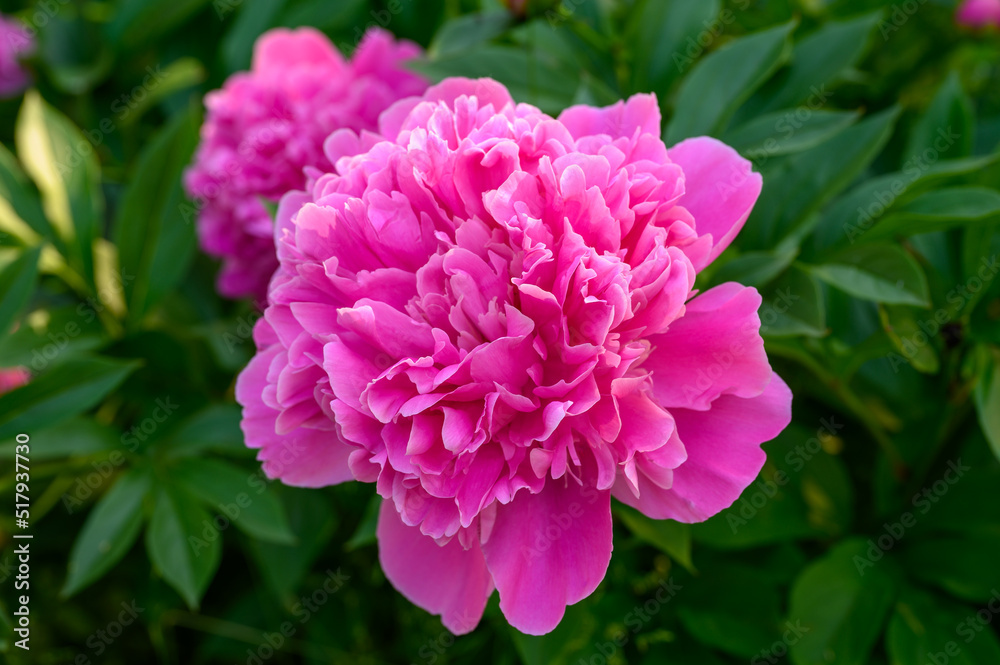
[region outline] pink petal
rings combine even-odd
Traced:
[[[696,269],[700,271],[726,249],[744,225],[761,191],[762,181],[760,174],[752,172],[752,164],[733,149],[718,140],[706,137],[697,137],[682,142],[668,150],[669,159],[683,167],[685,178],[685,193],[677,203],[694,215],[698,236],[710,234],[712,239],[712,249],[707,259],[697,260],[692,256]]]
[[[241,425],[248,448],[259,448],[258,459],[263,461],[263,469],[269,478],[277,478],[289,485],[305,487],[323,487],[355,479],[348,464],[348,458],[355,448],[341,441],[334,430],[321,430],[299,427],[279,435],[277,420],[281,412],[267,406],[263,401],[268,370],[280,347],[276,345],[265,351],[258,353],[238,377],[236,388],[236,399],[244,407]]]
[[[661,132],[661,116],[655,94],[635,94],[626,101],[620,101],[610,106],[599,108],[586,105],[573,106],[563,111],[558,118],[569,130],[573,137],[578,140],[586,136],[607,135],[613,138],[632,138],[638,128],[643,133],[659,136]]]
[[[431,613],[442,616],[442,624],[455,634],[465,634],[474,629],[479,622],[494,587],[479,545],[474,538],[470,549],[464,549],[456,537],[442,547],[433,539],[422,534],[419,528],[404,525],[391,500],[382,502],[377,529],[380,563],[388,579],[407,599]]]
[[[708,411],[672,409],[679,435],[687,451],[687,460],[673,471],[673,486],[669,489],[662,488],[640,473],[639,478],[640,497],[636,498],[628,488],[626,478],[620,477],[613,489],[615,497],[655,519],[673,519],[683,522],[700,522],[730,506],[756,477],[767,458],[759,445],[777,436],[790,423],[792,394],[786,384],[775,374],[762,395],[749,399],[723,395],[712,403]]]
[[[966,0],[959,9],[956,15],[956,20],[960,23],[974,27],[978,27],[990,25],[1000,26],[1000,0]]]
[[[312,28],[304,27],[296,30],[278,28],[265,33],[255,44],[253,58],[253,67],[254,71],[282,73],[288,68],[298,64],[314,65],[323,64],[338,68],[344,65],[343,58],[322,33]]]
[[[540,635],[552,631],[564,616],[566,606],[578,602],[592,593],[604,577],[612,553],[612,524],[610,508],[610,492],[596,490],[590,486],[583,487],[567,476],[557,481],[549,480],[538,495],[522,491],[507,505],[500,506],[488,541],[482,546],[486,561],[500,595],[500,608],[512,626],[525,634]]]
[[[772,374],[759,332],[760,322],[757,312],[762,299],[756,290],[736,283],[728,283],[716,287],[696,297],[686,305],[685,315],[672,322],[667,332],[649,337],[653,350],[643,366],[653,373],[653,391],[662,406],[706,410],[719,395],[733,395],[747,398],[759,395],[771,379]]]

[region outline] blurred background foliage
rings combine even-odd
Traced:
[[[997,665],[1000,655],[991,600],[1000,597],[1000,279],[1000,151],[1000,36],[957,28],[948,0],[529,0],[518,16],[492,0],[43,0],[28,5],[0,1],[0,9],[36,27],[35,88],[0,107],[0,367],[28,366],[33,383],[0,397],[0,453],[12,460],[15,433],[31,433],[31,652],[13,648],[13,510],[0,514],[0,656],[12,663],[431,663],[709,665],[728,663]],[[204,93],[249,65],[255,37],[273,26],[315,25],[348,54],[372,23],[424,45],[428,55],[413,66],[430,77],[493,76],[517,98],[553,114],[573,103],[607,104],[637,92],[656,92],[664,114],[666,143],[705,133],[734,144],[765,176],[761,199],[738,241],[698,280],[702,289],[729,279],[758,287],[764,297],[761,315],[769,356],[796,395],[793,424],[772,443],[762,476],[733,507],[702,525],[655,522],[617,505],[614,554],[606,581],[547,637],[525,637],[508,628],[493,601],[479,630],[457,639],[391,588],[377,564],[371,485],[301,490],[266,482],[242,441],[233,378],[252,353],[253,307],[218,299],[212,286],[216,265],[196,252],[193,203],[185,201],[178,180],[196,144]],[[5,462],[0,488],[13,504],[15,474]]]

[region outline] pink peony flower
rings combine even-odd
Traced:
[[[0,15],[0,98],[12,97],[22,92],[30,83],[30,76],[21,63],[22,58],[34,51],[35,45],[34,41],[25,28],[20,22]]]
[[[959,9],[956,15],[956,20],[961,24],[972,27],[978,27],[993,26],[1000,27],[1000,0],[966,0]]]
[[[199,241],[205,251],[224,260],[217,286],[222,295],[233,298],[251,296],[263,303],[268,282],[276,267],[271,216],[263,201],[275,202],[285,193],[305,186],[304,168],[333,169],[323,153],[323,142],[335,129],[375,130],[379,114],[399,99],[424,92],[427,82],[404,69],[401,63],[420,54],[420,48],[409,42],[395,42],[389,33],[375,28],[366,35],[350,62],[346,62],[326,37],[312,28],[294,30],[275,29],[262,36],[255,46],[252,71],[233,75],[220,90],[206,96],[207,116],[194,165],[186,174],[185,183],[190,197],[203,203],[198,222]]]
[[[318,487],[353,479],[375,483],[382,503],[378,532],[380,559],[388,579],[411,601],[438,615],[455,634],[474,629],[494,588],[509,622],[524,633],[543,634],[557,626],[567,607],[591,594],[605,575],[612,551],[611,495],[653,517],[698,522],[729,506],[756,477],[766,458],[759,445],[777,435],[790,421],[791,392],[769,366],[759,330],[757,291],[731,282],[696,295],[695,276],[735,238],[759,195],[762,180],[736,152],[712,138],[690,139],[668,150],[660,138],[660,116],[654,95],[638,95],[608,108],[573,107],[555,119],[526,104],[515,105],[505,88],[493,80],[450,79],[392,107],[380,119],[381,136],[337,131],[324,146],[335,172],[312,174],[305,190],[282,197],[276,234],[280,266],[270,286],[269,306],[254,331],[258,352],[236,383],[247,444],[258,449],[266,474],[292,485]]]
[[[9,392],[27,384],[30,380],[31,376],[30,372],[25,367],[14,367],[12,368],[0,368],[0,395]]]

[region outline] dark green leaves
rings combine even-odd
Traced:
[[[967,226],[979,223],[985,224],[1000,221],[1000,191],[981,187],[957,187],[933,190],[897,208],[860,237],[865,242],[889,238],[895,236],[909,236]]]
[[[214,510],[223,515],[239,529],[254,537],[267,541],[286,544],[294,544],[294,536],[290,529],[278,498],[267,485],[260,471],[248,473],[228,463],[206,459],[184,459],[171,470],[171,479],[193,495],[198,497]]]
[[[790,35],[796,24],[788,23],[735,40],[704,58],[684,81],[679,89],[675,112],[668,125],[668,144],[699,135],[719,135],[736,110],[787,58],[790,52]]]
[[[852,539],[837,546],[828,554],[806,568],[796,581],[791,591],[789,613],[791,620],[800,622],[805,631],[790,648],[792,660],[796,665],[825,665],[832,662],[844,665],[867,665],[872,648],[880,634],[896,593],[896,584],[891,560],[883,559],[870,566],[859,566],[859,561],[868,561],[867,543]]]
[[[449,22],[438,32],[428,51],[429,55],[434,58],[461,51],[481,43],[489,41],[505,32],[513,23],[513,17],[509,11],[503,10],[498,10],[474,14],[465,15]]]
[[[827,87],[842,71],[854,65],[867,51],[871,32],[882,15],[878,12],[842,22],[832,21],[808,36],[794,47],[791,66],[783,77],[779,77],[780,86],[774,94],[766,98],[766,102],[759,108],[753,109],[758,113],[764,113],[810,100],[813,106],[823,104],[832,94]]]
[[[657,93],[663,103],[673,81],[689,71],[711,43],[720,37],[727,24],[720,15],[720,2],[716,0],[689,2],[682,0],[643,0],[630,15],[626,33],[632,59],[632,88],[637,91],[649,91]]]
[[[813,110],[804,107],[775,112],[758,117],[725,135],[724,140],[751,160],[764,159],[803,151],[822,144],[853,124],[860,116],[859,112]]]
[[[910,158],[921,156],[934,162],[945,156],[951,159],[967,156],[971,149],[973,138],[973,122],[971,102],[963,90],[957,73],[952,72],[945,80],[926,111],[919,119],[911,132],[906,154]]]
[[[453,50],[432,59],[412,63],[413,67],[434,80],[439,80],[452,76],[462,76],[470,78],[492,77],[504,84],[516,100],[536,105],[544,111],[556,114],[571,103],[577,91],[579,83],[579,70],[537,51],[533,54],[526,49],[488,44],[469,49],[458,51]]]
[[[872,244],[844,250],[822,265],[810,267],[812,274],[831,285],[857,298],[891,304],[930,305],[927,281],[919,265],[907,252],[896,245],[884,244]]]
[[[220,530],[213,524],[211,516],[200,506],[194,497],[168,487],[160,487],[157,493],[152,517],[146,535],[146,547],[151,561],[162,576],[181,596],[192,609],[197,607],[220,562],[222,550]]]
[[[41,192],[44,211],[72,265],[84,278],[93,287],[93,242],[97,236],[104,208],[103,196],[100,187],[100,170],[92,144],[60,113],[50,106],[35,92],[28,92],[16,125],[15,136],[19,158]]]
[[[91,511],[70,552],[68,577],[62,592],[64,596],[72,595],[100,578],[125,555],[137,538],[143,519],[143,499],[150,487],[150,474],[139,471],[131,471],[123,475]]]
[[[952,665],[975,665],[1000,662],[1000,643],[991,628],[983,625],[972,609],[916,589],[907,589],[897,602],[888,626],[887,637],[887,648],[894,665],[927,665],[929,658]]]
[[[980,425],[995,455],[1000,459],[1000,352],[995,351],[984,353],[988,361],[976,385],[974,396],[974,401]]]
[[[647,517],[638,511],[625,505],[616,504],[616,513],[635,536],[666,553],[688,570],[694,570],[691,558],[691,534],[689,525],[671,520],[655,520]]]
[[[15,318],[26,305],[34,289],[37,276],[37,266],[41,250],[39,246],[22,253],[0,270],[0,335],[5,335],[9,333]]]
[[[53,425],[86,411],[99,403],[127,377],[138,366],[132,362],[95,357],[78,357],[61,363],[17,390],[0,396],[0,440],[45,425]]]
[[[189,161],[198,137],[199,111],[193,107],[186,113],[180,113],[151,143],[139,161],[134,179],[123,197],[116,220],[116,239],[121,270],[121,281],[131,318],[136,322],[182,278],[194,246],[195,236],[192,220],[184,218],[182,207],[185,200],[180,178]]]
[[[864,171],[889,140],[899,110],[893,108],[871,116],[835,136],[836,149],[832,149],[832,142],[821,144],[812,149],[770,162],[764,170],[764,189],[744,232],[745,240],[755,247],[773,246],[790,234],[802,235],[801,228],[811,229],[810,224],[819,220],[811,216],[839,193]]]

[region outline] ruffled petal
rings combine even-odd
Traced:
[[[685,315],[672,322],[667,332],[649,337],[653,350],[643,366],[652,372],[654,394],[662,406],[670,409],[677,407],[700,410],[708,409],[712,401],[722,395],[753,397],[761,393],[769,382],[772,374],[759,331],[760,323],[758,312],[762,299],[755,289],[728,282],[699,295],[686,305]]]
[[[493,584],[478,542],[474,540],[468,549],[464,549],[458,538],[453,538],[443,546],[430,537],[422,534],[419,528],[408,526],[402,522],[392,502],[387,500],[382,502],[377,529],[380,563],[388,579],[407,599],[431,613],[440,616],[445,627],[455,634],[464,634],[473,630],[479,622],[493,589]]]
[[[612,522],[610,508],[610,493],[581,485],[569,477],[556,481],[550,480],[538,495],[522,491],[507,505],[499,507],[489,539],[483,546],[486,561],[500,595],[500,608],[512,626],[524,633],[535,635],[546,634],[556,627],[564,615],[566,606],[578,602],[592,593],[606,574],[612,551]]]
[[[624,476],[620,476],[613,489],[616,498],[655,519],[673,519],[683,522],[701,522],[730,506],[753,481],[763,466],[766,456],[760,445],[778,435],[790,423],[792,396],[788,386],[774,373],[772,379],[761,395],[747,399],[731,396],[722,396],[712,403],[709,410],[672,409],[679,436],[687,452],[687,460],[673,471],[673,482],[669,490],[653,482],[651,474],[639,472],[639,498],[632,493]]]
[[[761,191],[762,181],[760,174],[753,172],[751,162],[743,158],[732,148],[714,138],[700,137],[686,140],[667,150],[670,160],[684,168],[685,192],[678,203],[694,216],[698,236],[711,235],[712,247],[707,257],[692,257],[696,269],[700,271],[724,251],[744,226]]]

